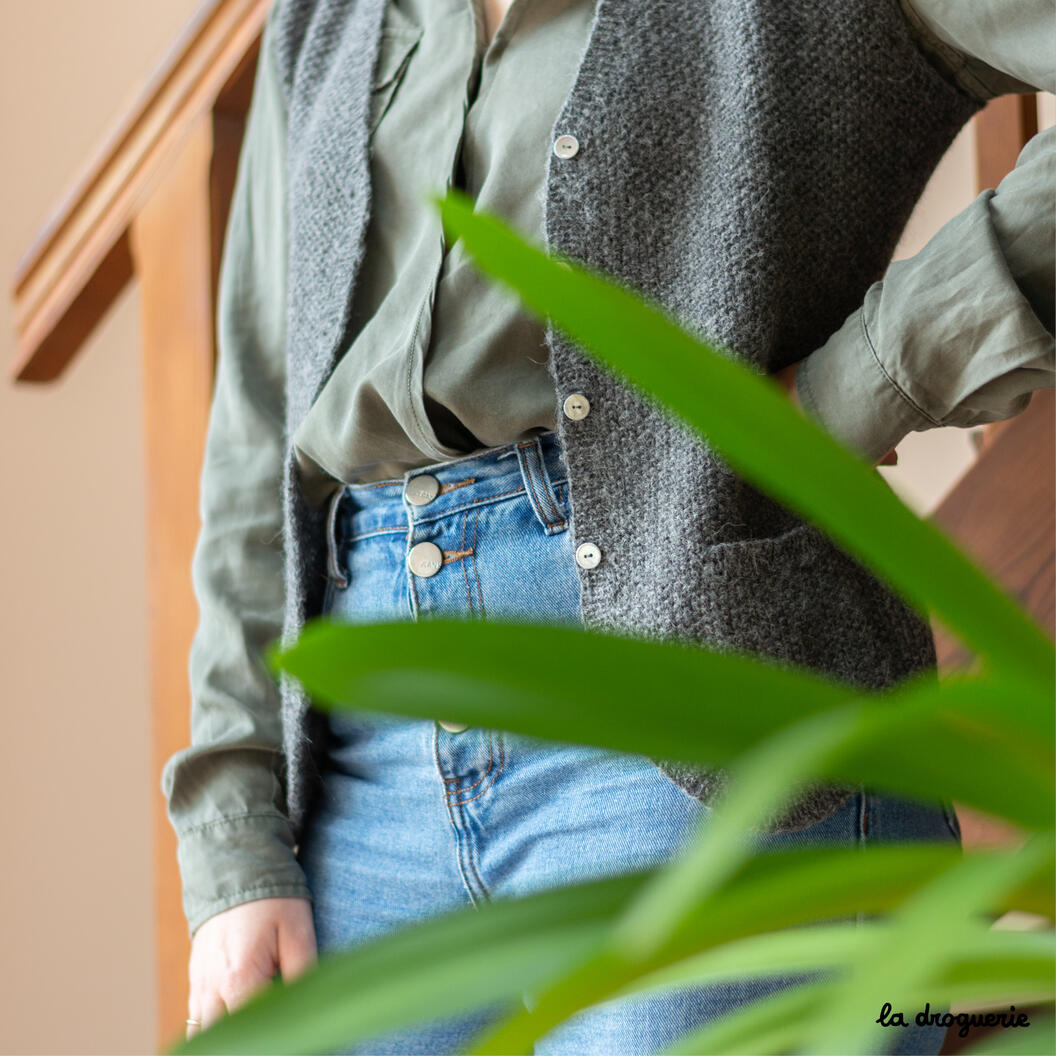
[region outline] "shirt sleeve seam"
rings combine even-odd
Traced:
[[[304,898],[314,903],[314,896],[309,885],[302,881],[272,882],[266,884],[240,889],[200,903],[188,917],[189,934],[192,939],[202,925],[208,920],[222,912],[253,900],[245,896],[272,897],[293,897]]]
[[[273,883],[237,889],[229,894],[214,899],[212,904],[218,903],[249,894],[264,892],[296,889],[305,891],[310,897],[311,889],[306,883],[290,882]]]
[[[197,834],[206,830],[226,825],[233,822],[259,818],[277,819],[288,823],[290,818],[278,811],[252,811],[239,814],[230,815],[210,820],[177,832],[177,837],[181,839],[186,836]]]
[[[870,337],[865,319],[864,310],[859,317],[859,324],[863,338],[869,350],[878,369],[894,390],[911,408],[934,426],[939,426],[943,423],[936,419],[911,398],[885,368]]]

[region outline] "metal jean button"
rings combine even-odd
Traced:
[[[468,724],[457,723],[444,720],[436,720],[441,727],[450,732],[455,733],[461,732],[468,729]]]
[[[424,541],[416,544],[411,548],[408,554],[408,566],[414,575],[422,577],[429,577],[436,574],[443,565],[443,554],[441,550],[434,542]]]
[[[436,497],[440,489],[440,482],[436,477],[430,474],[422,474],[414,477],[406,484],[404,494],[407,501],[414,505],[419,506],[428,504]]]

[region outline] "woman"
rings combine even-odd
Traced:
[[[447,247],[424,193],[454,183],[540,241],[621,276],[779,377],[832,433],[876,462],[912,429],[995,420],[1022,411],[1032,389],[1051,382],[1051,239],[1045,230],[1050,137],[1037,136],[1008,180],[950,223],[923,252],[874,283],[929,172],[965,120],[992,94],[1050,86],[1047,61],[1030,62],[1047,11],[1025,0],[985,35],[934,0],[868,5],[709,4],[684,9],[652,2],[412,0],[278,1],[268,18],[225,248],[218,321],[221,353],[202,484],[203,529],[193,567],[202,616],[191,659],[193,745],[168,761],[162,783],[177,832],[192,946],[189,1034],[236,1006],[277,972],[292,979],[323,950],[342,948],[451,908],[659,863],[676,853],[721,785],[715,772],[434,721],[410,721],[367,711],[322,719],[287,679],[278,692],[257,659],[262,645],[320,612],[350,622],[462,615],[686,633],[752,647],[878,688],[935,663],[929,628],[863,570],[596,369],[473,268],[460,243]],[[816,786],[758,835],[761,847],[903,839],[958,840],[950,805],[917,803],[858,789]],[[651,1052],[712,1017],[790,980],[771,979],[607,1005],[574,1018],[536,1046],[548,1054]],[[455,1052],[497,1012],[487,1010],[373,1040],[353,1052]],[[943,1030],[909,1028],[890,1052],[938,1052]],[[991,300],[971,312],[978,286]]]

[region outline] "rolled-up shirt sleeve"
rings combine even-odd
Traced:
[[[872,463],[911,432],[944,426],[968,427],[1013,417],[1027,407],[1034,389],[1054,387],[1054,285],[1056,285],[1054,195],[1056,190],[1056,129],[1043,130],[1027,142],[1014,168],[996,187],[985,190],[964,210],[945,224],[918,254],[890,265],[882,281],[872,284],[861,305],[821,347],[798,362],[795,389],[805,412],[834,437]],[[944,0],[913,0],[917,12],[927,12],[916,26],[946,71],[964,87],[975,86],[981,99],[1006,91],[1049,90],[1053,77],[1051,47],[1039,47],[1036,36],[1056,37],[1049,3],[1039,4],[1035,0],[1000,4],[1007,18],[993,21],[993,34],[981,38],[974,24],[970,28],[958,24],[957,12]],[[958,19],[966,24],[980,14],[973,5]],[[975,46],[983,55],[968,55],[953,46]]]
[[[224,243],[217,303],[218,360],[200,482],[201,527],[190,571],[200,614],[189,657],[191,701],[190,745],[167,759],[160,778],[169,818],[177,835],[184,908],[190,934],[214,914],[255,898],[284,896],[312,897],[297,859],[281,785],[281,711],[277,685],[261,661],[262,648],[281,633],[284,606],[281,485],[284,444],[286,205],[285,180],[285,100],[273,56],[270,15],[264,31]]]

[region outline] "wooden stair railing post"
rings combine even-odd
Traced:
[[[166,760],[189,742],[188,654],[199,616],[189,570],[199,530],[199,485],[215,368],[215,308],[219,257],[239,142],[228,117],[216,123],[208,112],[195,124],[176,159],[164,173],[131,225],[132,256],[140,286],[148,544],[153,772],[157,778]],[[176,840],[159,787],[154,787],[154,841],[159,999],[159,1042],[163,1048],[184,1035],[187,1010],[187,967],[189,950],[176,855]]]

